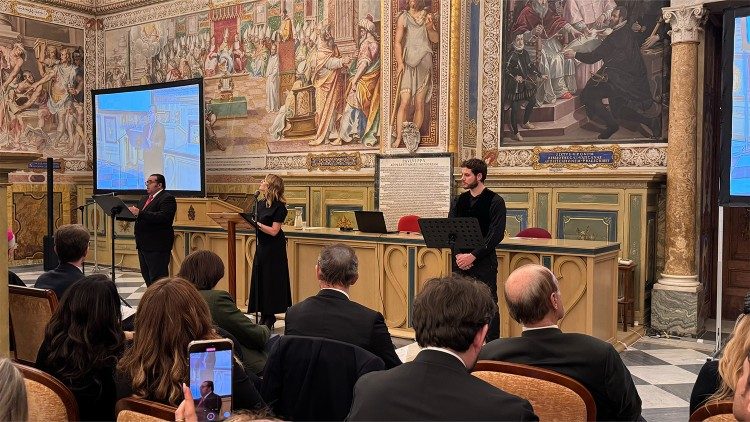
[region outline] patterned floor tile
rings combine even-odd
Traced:
[[[669,408],[643,409],[642,416],[646,421],[671,422],[683,422],[689,420],[689,407],[683,408]]]
[[[663,408],[685,408],[689,407],[689,402],[678,397],[654,385],[638,385],[636,388],[642,401],[642,409]]]
[[[675,365],[685,365],[700,364],[704,363],[709,356],[704,353],[689,349],[657,349],[645,351],[646,353],[670,364]]]
[[[691,372],[695,374],[699,374],[701,369],[704,365],[705,364],[691,364],[689,365],[677,365],[681,368]]]
[[[656,365],[668,365],[668,363],[657,358],[643,351],[637,350],[629,350],[621,353],[621,357],[626,366],[633,366]]]
[[[671,384],[694,383],[697,376],[690,372],[672,365],[651,365],[647,366],[627,366],[631,374],[653,385],[664,384]]]
[[[695,383],[684,383],[682,384],[659,384],[658,387],[684,400],[688,402],[690,401],[690,397],[694,384]]]

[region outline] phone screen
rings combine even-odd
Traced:
[[[232,407],[232,357],[231,342],[225,351],[221,345],[214,344],[205,346],[202,350],[190,350],[190,387],[199,421],[222,421],[230,416]]]

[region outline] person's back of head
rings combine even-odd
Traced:
[[[198,290],[212,290],[224,275],[224,264],[220,257],[214,252],[207,250],[199,250],[188,255],[184,260],[177,276],[186,280],[194,284]]]
[[[27,395],[24,378],[21,373],[9,359],[5,358],[0,358],[0,396],[0,420],[7,421],[26,421],[28,417]]]
[[[413,306],[413,326],[419,346],[424,347],[436,347],[447,348],[457,352],[465,352],[472,346],[477,335],[482,330],[486,332],[487,326],[493,314],[497,311],[497,307],[492,298],[489,288],[482,283],[466,277],[455,274],[447,277],[432,279],[426,282],[421,292],[416,296]]]
[[[66,291],[45,330],[45,342],[49,348],[45,366],[54,370],[55,374],[62,379],[78,380],[84,377],[93,370],[108,366],[114,367],[122,350],[124,342],[124,335],[121,325],[120,299],[114,283],[105,274],[94,274],[86,277],[72,284]]]
[[[338,287],[347,288],[356,282],[358,275],[358,259],[353,248],[347,245],[340,243],[324,246],[321,251],[316,266],[318,278],[322,285],[334,287]]]
[[[543,266],[535,264],[529,264],[514,270],[509,276],[505,284],[504,294],[510,316],[516,321],[527,327],[553,325],[564,316],[564,310],[557,279],[551,271]]]
[[[745,358],[750,354],[750,316],[750,293],[746,294],[742,313],[738,318],[729,340],[726,344],[723,354],[719,362],[720,388],[708,400],[708,402],[726,400],[732,397],[736,389]]]
[[[118,370],[131,380],[133,392],[137,396],[174,405],[179,404],[182,396],[181,383],[188,381],[188,372],[189,360],[187,350],[190,341],[213,339],[219,338],[213,327],[208,305],[191,283],[179,277],[172,277],[162,279],[148,287],[141,300],[135,318],[135,328],[132,347],[127,350],[118,365]]]
[[[60,263],[67,263],[76,262],[82,259],[87,254],[90,237],[88,230],[83,226],[79,224],[68,224],[59,227],[54,235],[54,245],[55,251],[59,259]]]

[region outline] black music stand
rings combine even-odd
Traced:
[[[108,193],[107,195],[97,195],[93,196],[94,201],[100,206],[107,215],[111,217],[111,268],[112,282],[115,283],[115,240],[116,236],[115,231],[115,225],[118,217],[122,220],[129,221],[133,221],[137,218],[128,208],[126,204],[119,198]],[[131,307],[121,296],[121,300],[126,306]]]
[[[418,221],[426,246],[430,248],[450,248],[454,260],[455,258],[455,249],[476,249],[480,247],[484,244],[484,236],[482,235],[478,220],[473,217],[462,217],[458,218],[420,218]]]

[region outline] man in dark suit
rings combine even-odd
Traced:
[[[143,143],[143,164],[144,174],[162,174],[164,171],[164,150],[166,139],[166,134],[164,125],[158,119],[158,114],[156,105],[152,104],[150,111],[147,117],[148,121],[144,128]]]
[[[84,277],[83,270],[83,263],[87,254],[90,237],[88,230],[80,224],[61,225],[54,234],[54,249],[59,261],[59,265],[54,269],[39,276],[34,286],[35,288],[52,289],[56,294],[59,301],[67,289],[75,282]]]
[[[199,419],[203,421],[208,420],[215,420],[219,414],[222,402],[221,397],[214,393],[214,385],[213,381],[205,381],[201,384],[200,389],[201,397],[193,400],[196,402],[196,413]]]
[[[169,265],[174,238],[173,222],[176,211],[176,201],[174,196],[165,191],[166,185],[164,176],[160,174],[151,174],[146,182],[146,189],[147,195],[140,199],[137,207],[133,206],[127,207],[137,217],[134,230],[140,265],[142,275],[147,285],[151,285],[155,281],[169,275]]]
[[[490,342],[482,349],[479,359],[504,361],[541,367],[569,376],[584,385],[592,395],[596,404],[598,420],[639,420],[641,413],[641,401],[631,376],[616,350],[608,343],[584,334],[574,333],[563,333],[556,324],[565,314],[558,281],[550,270],[540,265],[525,265],[511,273],[505,284],[505,297],[510,316],[525,327],[521,337],[501,339]]]
[[[319,337],[341,341],[361,347],[381,358],[388,369],[402,363],[397,356],[382,314],[355,302],[349,300],[349,288],[358,280],[358,260],[353,248],[343,244],[334,244],[322,248],[316,267],[317,276],[321,289],[318,295],[310,297],[288,309],[285,318],[285,334],[302,336]]]
[[[372,372],[361,377],[354,386],[354,400],[346,420],[538,420],[529,402],[499,389],[468,373],[476,362],[488,330],[488,325],[497,308],[488,287],[481,282],[455,274],[448,277],[428,281],[413,303],[413,325],[418,343],[423,349],[413,361],[386,371]]]

